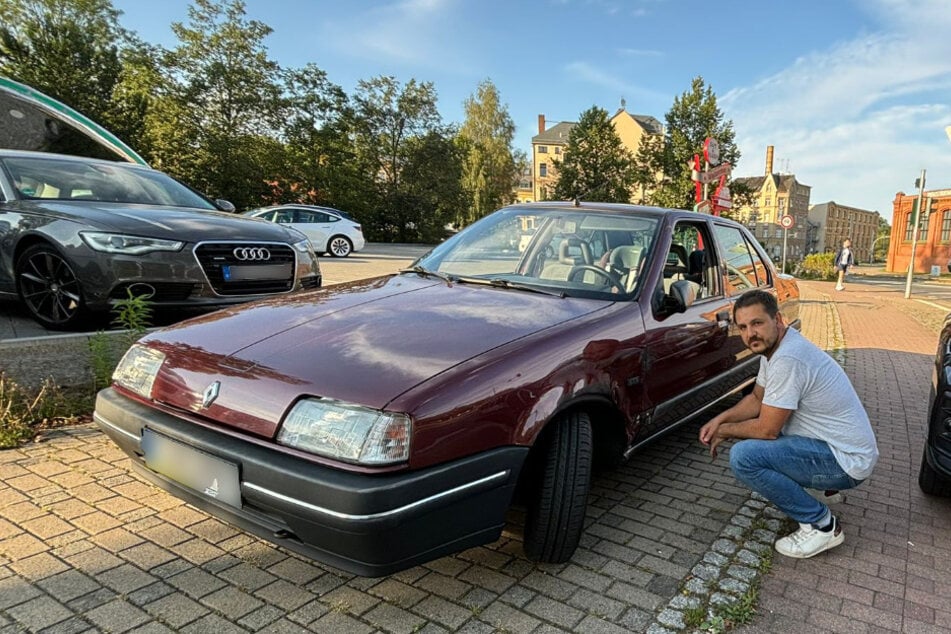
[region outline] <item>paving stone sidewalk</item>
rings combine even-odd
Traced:
[[[0,632],[413,632],[686,632],[691,608],[738,598],[756,584],[763,558],[781,525],[779,514],[736,483],[723,456],[713,463],[695,439],[699,422],[682,428],[634,457],[623,468],[596,478],[589,506],[587,530],[577,555],[565,565],[536,565],[522,557],[517,514],[501,541],[381,579],[357,578],[297,556],[234,529],[134,478],[123,454],[92,427],[54,432],[41,442],[0,453]],[[934,335],[893,308],[883,294],[847,293],[828,301],[832,285],[803,283],[804,333],[843,361],[868,406],[883,449],[883,461],[873,478],[850,496],[840,513],[848,536],[845,545],[815,560],[791,563],[774,557],[772,571],[762,580],[761,610],[746,632],[823,631],[938,631],[951,621],[946,608],[951,504],[922,497],[915,483]]]

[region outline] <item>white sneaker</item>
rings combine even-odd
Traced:
[[[839,491],[818,490],[806,488],[806,492],[814,498],[827,505],[837,504],[842,502],[845,500],[845,496]]]
[[[809,558],[844,543],[844,533],[833,515],[833,529],[827,532],[820,531],[809,524],[800,524],[799,530],[777,541],[774,546],[778,552],[787,556],[800,559]]]
[[[844,290],[844,286],[840,285],[836,285],[835,290],[838,291],[842,291]]]

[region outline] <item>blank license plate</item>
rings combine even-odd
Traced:
[[[147,467],[174,480],[179,483],[204,495],[238,508],[241,504],[238,468],[236,464],[226,461],[145,428],[141,445]]]
[[[235,281],[260,280],[277,280],[286,279],[291,276],[291,264],[285,263],[286,264],[256,265],[251,266],[225,265],[222,268],[223,277],[226,282]]]

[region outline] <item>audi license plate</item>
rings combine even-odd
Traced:
[[[279,264],[243,265],[222,265],[223,280],[227,282],[234,281],[261,280],[278,280],[287,279],[292,275],[291,263]]]
[[[143,436],[141,445],[147,467],[199,493],[238,508],[241,506],[238,465],[198,450],[146,428],[143,432]]]

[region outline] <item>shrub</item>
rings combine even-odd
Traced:
[[[836,270],[833,262],[834,258],[834,254],[830,252],[826,253],[810,254],[805,257],[800,267],[800,276],[804,278],[811,279],[827,280],[831,281],[836,279]]]

